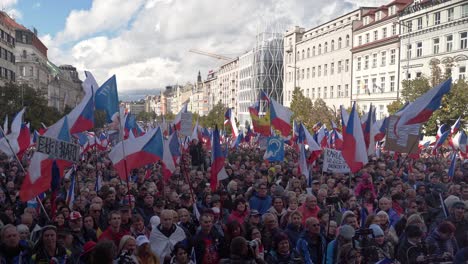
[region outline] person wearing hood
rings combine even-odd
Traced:
[[[255,191],[252,197],[250,198],[249,202],[249,206],[252,211],[254,209],[259,211],[259,213],[263,215],[265,213],[266,213],[271,206],[272,200],[271,196],[267,194],[267,184],[266,184],[262,182],[257,185],[257,186]]]
[[[390,241],[385,237],[384,232],[380,226],[376,224],[372,224],[371,226],[370,224],[370,230],[371,228],[373,234],[369,235],[372,239],[372,243],[375,247],[376,252],[373,253],[376,253],[371,255],[375,257],[375,259],[370,259],[374,262],[377,262],[384,259],[394,259],[394,247],[391,241]]]

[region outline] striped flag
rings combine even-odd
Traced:
[[[451,161],[448,173],[448,175],[451,179],[454,176],[455,172],[456,165],[457,159],[457,153],[455,152],[454,151],[451,157]]]
[[[66,200],[66,204],[67,204],[69,208],[73,208],[73,206],[75,198],[75,184],[76,172],[75,167],[74,165],[70,171],[71,171],[70,179],[71,177],[71,183],[69,188],[67,192]]]

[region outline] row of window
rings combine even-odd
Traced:
[[[12,45],[15,45],[15,38],[6,32],[4,30],[0,29],[0,35],[1,39]]]
[[[381,29],[381,33],[379,37],[379,30],[374,30],[372,34],[372,40],[371,37],[371,33],[367,33],[363,36],[365,36],[365,41],[363,44],[363,37],[362,35],[358,36],[358,46],[369,43],[370,42],[376,41],[380,39],[384,39],[388,37],[388,31],[387,27],[385,27]],[[391,36],[397,35],[397,29],[396,24],[392,24],[391,27]]]
[[[0,58],[12,63],[15,63],[15,58],[14,54],[6,49],[5,49],[1,47],[0,48]]]
[[[443,38],[444,42],[445,40],[444,51],[447,52],[452,52],[454,49],[454,39],[453,35],[448,35]],[[459,44],[458,49],[468,49],[468,32],[460,32],[459,35]],[[432,39],[432,54],[438,54],[443,51],[441,51],[441,37],[436,38]],[[423,42],[416,42],[415,46],[416,48],[416,57],[420,57],[428,54],[423,54]],[[407,49],[406,58],[412,58],[413,54],[412,52],[413,44],[407,44]],[[425,50],[431,50],[430,48]]]
[[[16,78],[16,75],[14,71],[1,67],[0,68],[0,78],[3,78],[9,80],[13,82],[15,82]]]
[[[367,79],[361,80],[357,80],[356,93],[357,94],[366,94],[375,93],[394,92],[395,90],[395,76],[391,74],[390,78],[389,89],[387,92],[386,87],[386,82],[387,80],[385,76],[380,77],[380,81],[376,78]],[[369,85],[369,80],[370,82],[370,88]]]
[[[316,46],[312,46],[312,50],[309,48],[306,49],[308,50],[302,49],[302,51],[297,51],[296,58],[297,61],[308,58],[318,55],[322,55],[322,44],[317,45],[317,49]],[[330,45],[330,51],[329,49],[328,42],[325,42],[323,46],[323,53],[334,51],[336,46],[336,49],[339,49],[350,46],[350,36],[346,35],[344,46],[343,45],[343,41],[341,37],[339,37],[335,46],[335,40],[331,40]],[[288,61],[290,63],[292,63],[292,56],[293,55],[289,54]]]
[[[349,85],[347,84],[343,86],[341,85],[337,85],[336,87],[336,91],[334,86],[326,87],[320,87],[310,89],[305,89],[305,96],[310,98],[312,99],[321,98],[326,99],[341,98],[345,98],[350,96],[349,91]]]
[[[468,4],[455,8],[453,7],[443,11],[436,12],[430,16],[423,16],[416,19],[415,21],[411,20],[406,22],[405,32],[412,32],[415,25],[418,30],[420,30],[425,27],[429,26],[438,25],[442,22],[448,22],[452,21],[457,18],[461,18],[468,17]],[[454,10],[460,10],[457,12]]]
[[[357,60],[356,66],[356,70],[359,71],[362,69],[365,70],[369,69],[369,67],[376,68],[379,66],[384,68],[387,64],[387,51],[383,51],[381,52],[380,53],[380,64],[378,64],[378,53],[376,53],[372,54],[372,63],[370,66],[370,55],[367,55],[363,57],[358,57]],[[389,65],[394,65],[396,62],[396,49],[391,49],[390,52],[390,56]],[[364,65],[362,65],[362,60],[364,57]]]
[[[323,76],[327,76],[329,71],[330,75],[335,75],[335,67],[337,75],[343,71],[348,72],[350,68],[350,64],[349,59],[346,59],[343,66],[343,61],[338,61],[338,62],[335,66],[335,63],[330,63],[329,67],[328,64],[324,64],[323,67]],[[297,69],[295,77],[298,80],[302,79],[302,80],[311,78],[320,77],[322,76],[322,66],[320,65],[321,66],[304,69]],[[294,80],[293,72],[288,72],[287,76],[286,76],[288,81],[290,82]]]

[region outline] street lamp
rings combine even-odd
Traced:
[[[410,45],[411,45],[410,38],[411,35],[409,34],[411,33],[409,29],[411,28],[408,25],[401,23],[397,21],[396,21],[392,23],[395,25],[398,24],[400,27],[399,33],[401,34],[402,30],[401,31],[401,26],[406,27],[408,30],[408,39],[407,50]],[[409,66],[410,56],[409,51],[408,49],[406,54],[407,60],[406,73],[406,78],[405,78],[408,82],[409,78]],[[400,85],[398,85],[397,88],[397,100],[399,100],[399,89]]]
[[[294,90],[296,87],[296,82],[298,75],[297,77],[297,72],[299,69],[299,67],[289,65],[286,67],[293,68],[294,70]],[[300,74],[299,75],[300,77]]]

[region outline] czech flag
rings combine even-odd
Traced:
[[[328,147],[328,131],[325,125],[322,125],[318,130],[316,134],[315,133],[317,140],[317,144],[318,142],[322,149]]]
[[[10,157],[14,157],[14,156],[24,152],[28,148],[30,144],[30,135],[28,127],[23,123],[23,116],[25,111],[24,107],[20,112],[18,112],[13,120],[11,125],[10,134],[4,134],[0,139],[0,150]],[[27,140],[24,136],[28,136]],[[3,131],[7,131],[7,129]]]
[[[110,126],[115,129],[119,128],[119,101],[117,89],[116,76],[114,75],[106,81],[102,86],[97,89],[95,96],[95,105],[96,109],[100,110],[104,110],[106,114],[106,119],[107,123],[113,124]]]
[[[167,182],[173,174],[176,168],[174,159],[171,152],[171,136],[168,141],[163,139],[164,143],[163,156],[162,162],[163,166],[162,172],[164,181]],[[162,133],[161,136],[162,138]]]
[[[377,142],[382,141],[385,137],[387,131],[388,123],[388,119],[386,116],[383,120],[379,120],[374,123],[373,128],[375,132],[374,133],[374,138],[375,142]]]
[[[309,180],[310,174],[308,167],[305,151],[305,145],[303,144],[299,144],[299,150],[300,148],[299,157],[299,173],[303,175]]]
[[[457,158],[457,154],[458,153],[454,152],[451,157],[451,161],[448,173],[448,175],[451,179],[454,176],[456,167]]]
[[[451,127],[451,134],[456,134],[458,132],[461,125],[461,117],[459,117],[456,121]]]
[[[248,108],[249,110],[250,116],[252,120],[252,125],[255,132],[260,134],[264,136],[270,136],[271,134],[271,128],[269,116],[269,112],[263,117],[259,117],[260,107],[260,102],[258,101]]]
[[[345,131],[346,130],[346,126],[348,122],[349,116],[349,115],[347,111],[342,104],[340,107],[341,119],[342,127],[342,131]]]
[[[467,146],[468,138],[466,133],[464,130],[460,130],[455,136],[453,139],[453,144],[455,149],[460,151],[461,156],[465,158],[468,158],[468,151]]]
[[[368,163],[368,159],[365,142],[360,120],[358,114],[356,110],[356,103],[354,103],[346,126],[346,130],[343,130],[343,134],[344,144],[345,147],[342,152],[343,156],[347,163],[353,173],[357,172]]]
[[[224,167],[225,160],[225,156],[221,147],[220,141],[220,137],[218,128],[216,127],[212,134],[213,138],[212,143],[212,155],[211,174],[210,183],[211,189],[214,193],[217,190],[218,182],[228,178],[227,174]]]
[[[450,129],[446,129],[444,132],[440,132],[443,131],[440,129],[446,125],[442,125],[439,129],[437,137],[433,150],[433,154],[436,154],[437,149],[441,147],[444,144],[448,137],[451,131]],[[439,136],[439,132],[443,134],[441,134]]]
[[[308,160],[309,165],[310,164],[314,162],[320,155],[322,150],[321,148],[310,133],[309,132],[302,122],[299,127],[299,132],[298,130],[299,137],[298,142],[303,144],[307,144],[308,145],[308,149],[310,153]]]
[[[428,121],[434,111],[440,108],[443,95],[447,94],[450,90],[452,86],[452,79],[450,78],[448,79],[429,91],[418,98],[396,114],[399,118],[395,125],[395,132],[400,127],[404,125],[418,124]]]
[[[86,78],[82,85],[85,92],[84,98],[82,100],[68,115],[68,120],[70,129],[70,133],[73,134],[88,130],[91,130],[94,126],[94,95],[99,87],[96,82],[93,76],[90,72],[85,71]]]
[[[280,131],[280,132],[283,137],[287,137],[289,134],[291,130],[291,126],[290,121],[292,114],[291,110],[285,107],[280,104],[275,100],[272,98],[270,98],[270,118],[272,127]]]
[[[180,131],[181,127],[181,119],[182,113],[187,113],[188,111],[188,105],[189,101],[185,101],[187,102],[184,102],[181,109],[177,115],[176,115],[174,120],[173,123],[175,125],[176,129]]]
[[[131,170],[137,168],[145,166],[145,165],[159,161],[163,158],[163,153],[164,149],[161,130],[157,128],[138,138],[130,138],[120,142],[115,146],[109,154],[109,157],[113,164],[121,179],[125,179],[130,174]],[[125,169],[126,166],[127,172]]]

